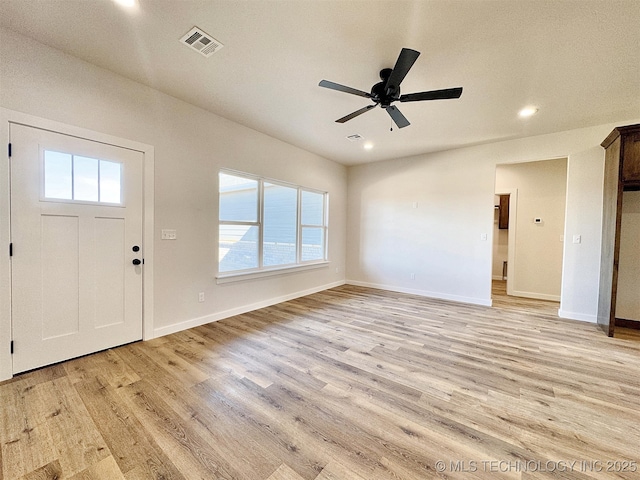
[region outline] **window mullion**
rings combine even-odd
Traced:
[[[296,207],[297,211],[297,217],[296,240],[296,264],[300,264],[302,260],[302,189],[298,187],[297,192],[297,203]]]
[[[323,196],[323,255],[323,260],[326,260],[328,257],[328,207],[327,196],[326,192]]]
[[[241,221],[223,220],[219,220],[219,224],[222,225],[237,225],[244,226],[242,225],[259,226],[259,222]]]
[[[72,155],[71,162],[71,200],[75,200],[75,155]]]
[[[258,268],[262,269],[264,265],[264,256],[263,258],[264,250],[264,186],[264,182],[261,178],[258,182],[258,244]]]

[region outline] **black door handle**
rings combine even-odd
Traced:
[[[135,259],[132,261],[133,265],[137,265],[136,266],[141,264],[142,263],[141,260],[137,259]]]

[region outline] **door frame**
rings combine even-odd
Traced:
[[[154,246],[153,242],[154,222],[154,146],[50,120],[0,107],[0,138],[4,140],[3,153],[0,162],[0,242],[0,294],[0,381],[13,378],[13,365],[10,347],[12,337],[11,298],[11,263],[9,255],[9,246],[11,239],[11,224],[10,213],[11,191],[10,165],[8,151],[10,124],[18,124],[141,152],[143,156],[143,239],[145,263],[142,274],[142,293],[143,297],[142,320],[142,339],[147,340],[154,338],[153,287]]]
[[[514,187],[506,188],[499,191],[495,191],[495,195],[509,195],[509,218],[507,256],[507,282],[506,286],[507,295],[513,295],[513,282],[515,275],[516,268],[515,261],[515,256],[517,227],[517,205],[518,189]]]

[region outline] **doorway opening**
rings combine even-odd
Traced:
[[[507,301],[520,302],[520,308],[526,308],[521,299],[534,299],[553,303],[549,307],[556,315],[559,306],[562,276],[566,195],[567,158],[520,163],[496,165],[493,244],[492,277],[492,303],[504,306]]]

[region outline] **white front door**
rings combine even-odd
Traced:
[[[143,259],[142,238],[142,184],[143,154],[137,151],[17,124],[10,124],[10,137],[12,146],[11,175],[12,307],[13,374],[142,339],[142,264],[134,265]]]

